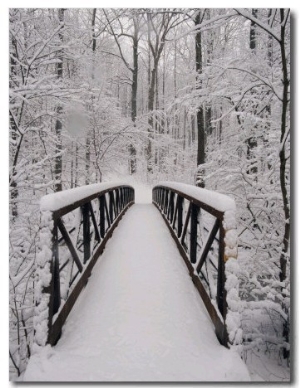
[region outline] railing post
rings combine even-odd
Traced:
[[[83,219],[83,233],[84,253],[84,264],[88,261],[91,255],[90,244],[91,240],[90,235],[90,226],[89,213],[90,207],[88,202],[81,207],[82,211]]]
[[[119,213],[120,209],[120,200],[119,191],[120,190],[116,189],[116,199],[115,203],[116,207],[116,217]]]
[[[198,215],[199,209],[196,205],[192,203],[191,206],[191,211],[190,230],[190,256],[191,262],[192,264],[196,263],[197,253],[197,233]]]
[[[108,207],[107,203],[106,194],[103,195],[104,199],[104,204],[106,216],[107,224],[107,225],[109,229],[112,223],[111,219],[110,218]]]
[[[164,205],[164,213],[167,214],[168,204],[169,191],[166,189],[165,188],[165,192]]]
[[[225,240],[224,242],[225,237],[225,233],[224,228],[222,224],[222,222],[220,222],[219,237],[219,246],[218,269],[217,292],[217,302],[219,310],[224,319],[225,319],[227,311],[226,295],[225,284],[226,279],[225,276]]]
[[[53,298],[52,315],[56,314],[56,313],[59,309],[61,303],[60,286],[59,262],[59,256],[58,235],[58,228],[57,223],[58,222],[54,221],[53,232],[53,265],[52,269],[53,283]]]
[[[109,194],[109,211],[111,223],[113,223],[114,217],[114,195],[112,191],[110,191]]]
[[[104,195],[102,195],[99,197],[100,207],[100,234],[103,239],[105,235],[105,210]]]
[[[123,190],[122,188],[119,189],[120,193],[120,204],[121,210],[123,209],[124,205],[124,198],[123,193],[124,195]]]
[[[177,226],[177,234],[178,238],[180,238],[182,233],[183,223],[183,197],[182,197],[178,195],[178,209]]]
[[[168,221],[169,219],[170,223],[172,223],[174,214],[174,192],[172,191],[170,191],[169,205],[168,214]]]
[[[125,206],[128,204],[129,200],[128,193],[129,195],[128,190],[128,188],[125,188],[124,191],[124,200]]]

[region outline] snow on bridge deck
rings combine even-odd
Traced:
[[[214,332],[213,326],[202,302],[189,276],[187,269],[163,220],[153,205],[139,203],[129,209],[120,223],[95,267],[87,286],[80,296],[66,322],[61,338],[55,347],[48,346],[31,358],[24,376],[23,381],[122,381],[126,382],[165,381],[250,381],[246,366],[235,352],[227,349],[219,344]]]

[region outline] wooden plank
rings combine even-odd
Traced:
[[[77,254],[75,247],[74,247],[70,237],[61,219],[58,219],[57,222],[58,227],[71,254],[74,261],[80,272],[82,272],[83,268],[82,264]]]

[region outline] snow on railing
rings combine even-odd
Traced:
[[[85,285],[98,258],[102,252],[108,239],[125,212],[134,202],[134,189],[130,186],[117,183],[102,183],[89,185],[47,195],[42,198],[40,203],[41,217],[41,227],[36,266],[35,298],[34,341],[36,346],[54,345],[59,338],[62,327],[77,298]]]
[[[242,334],[239,311],[240,306],[239,299],[239,285],[238,276],[239,266],[237,262],[237,237],[235,213],[236,209],[234,200],[227,196],[216,192],[185,184],[174,182],[162,182],[153,188],[153,202],[160,211],[169,229],[188,268],[193,281],[200,294],[215,327],[217,337],[224,346],[241,344]]]

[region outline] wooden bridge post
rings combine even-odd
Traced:
[[[86,203],[81,207],[83,219],[83,233],[84,253],[84,259],[83,263],[85,264],[88,260],[90,257],[91,253],[90,244],[91,240],[90,235],[90,217],[89,213],[90,209],[90,203]]]
[[[224,241],[225,237],[225,233],[224,228],[222,224],[222,222],[220,222],[219,237],[219,246],[218,267],[218,271],[217,294],[217,302],[219,310],[224,319],[225,319],[227,312],[226,294],[225,283],[226,279],[225,274],[225,243]]]
[[[163,211],[164,202],[165,194],[165,190],[163,189],[161,189],[161,193],[160,206],[161,211]]]
[[[197,253],[197,229],[198,219],[199,207],[192,203],[191,206],[190,230],[190,256],[191,262],[192,264],[196,263]]]
[[[122,188],[119,189],[120,195],[120,209],[122,209],[124,204],[124,199],[123,192]]]
[[[104,238],[105,232],[105,210],[104,195],[102,195],[99,197],[100,207],[100,234],[102,238]]]
[[[53,285],[53,300],[52,311],[53,315],[58,311],[61,303],[60,286],[59,265],[59,256],[58,235],[58,229],[57,224],[54,220],[53,235],[53,267],[52,271],[53,275],[52,281]]]
[[[114,195],[112,191],[110,192],[109,193],[109,211],[111,223],[113,222],[114,218]]]
[[[174,195],[175,195],[173,191],[170,191],[169,207],[168,212],[168,218],[170,222],[171,223],[172,223],[174,215]]]
[[[178,238],[180,238],[182,233],[183,223],[183,203],[184,199],[179,194],[178,197],[178,213],[177,230],[177,234]]]
[[[165,198],[164,205],[164,213],[167,214],[168,207],[168,203],[169,197],[168,199],[169,195],[169,190],[166,190],[165,188],[165,196],[164,200]]]
[[[120,202],[119,191],[118,189],[114,190],[116,191],[115,203],[116,207],[116,217],[119,214],[120,210]]]

